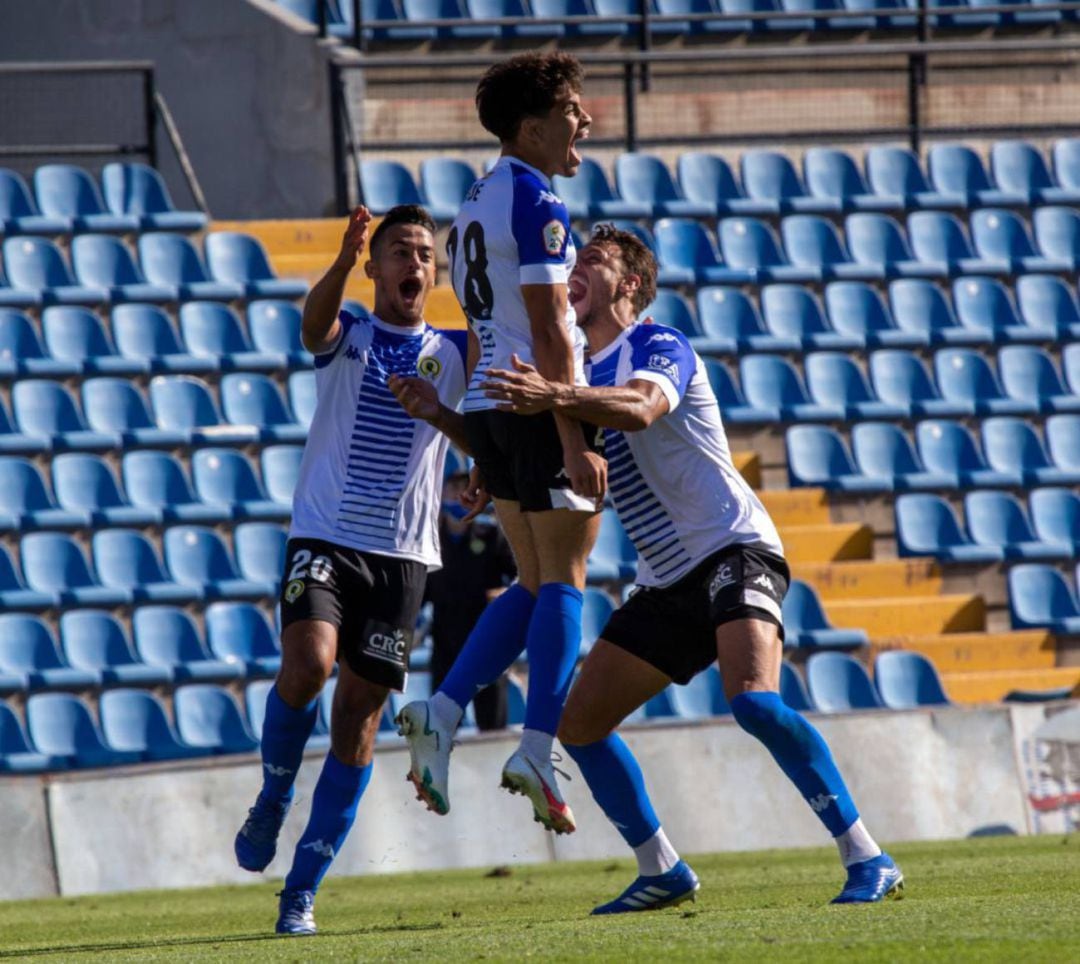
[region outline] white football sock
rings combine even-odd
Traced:
[[[842,862],[845,868],[857,863],[872,859],[880,855],[882,851],[867,830],[860,818],[843,833],[834,838],[837,844]]]
[[[464,709],[448,696],[441,692],[436,692],[428,702],[431,714],[440,728],[447,729],[455,733],[464,714]]]
[[[638,864],[639,874],[643,876],[658,876],[674,868],[679,862],[679,855],[660,827],[655,834],[642,844],[633,848]]]
[[[523,731],[520,746],[522,751],[535,759],[548,762],[551,757],[554,736],[539,730],[525,728]]]

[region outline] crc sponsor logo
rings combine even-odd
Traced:
[[[710,584],[708,591],[710,600],[714,599],[720,590],[736,582],[736,577],[730,564],[722,564],[716,571]]]
[[[551,256],[559,255],[563,248],[566,238],[566,229],[562,222],[557,220],[552,220],[547,223],[542,230],[543,249]]]
[[[405,630],[376,623],[370,624],[370,630],[367,634],[363,650],[364,654],[373,658],[400,665],[404,663],[408,652],[408,636]]]
[[[441,371],[441,363],[435,356],[427,356],[418,360],[417,367],[417,371],[419,375],[430,380],[434,380]]]
[[[284,596],[286,602],[290,604],[294,603],[305,591],[306,587],[305,583],[299,579],[294,579],[287,584],[285,589]]]

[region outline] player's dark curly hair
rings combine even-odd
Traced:
[[[484,128],[505,143],[516,138],[523,118],[544,116],[552,109],[559,93],[566,87],[580,94],[585,71],[575,56],[564,52],[537,53],[531,52],[512,57],[489,68],[478,83],[475,100],[480,121]]]
[[[650,249],[633,233],[619,229],[611,224],[599,224],[594,227],[588,244],[611,244],[618,248],[621,261],[627,272],[639,276],[640,284],[633,297],[634,311],[640,314],[656,297],[657,263]]]
[[[376,254],[378,246],[385,232],[391,227],[402,224],[414,224],[425,228],[434,235],[437,230],[435,221],[426,209],[419,205],[398,205],[387,211],[371,236],[369,247],[372,254]]]

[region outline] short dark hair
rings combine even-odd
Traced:
[[[377,253],[376,249],[386,231],[395,225],[406,224],[418,225],[425,228],[434,235],[437,229],[435,221],[426,209],[419,205],[399,205],[392,208],[385,214],[373,233],[369,243],[369,250],[373,255]]]
[[[522,120],[530,116],[539,117],[548,113],[554,105],[558,94],[566,87],[580,94],[584,77],[584,69],[576,57],[564,52],[537,53],[532,52],[515,56],[494,65],[485,72],[477,87],[475,99],[480,121],[484,128],[504,142],[511,141],[517,136]]]
[[[605,223],[594,226],[588,244],[612,244],[619,249],[620,258],[628,273],[636,274],[642,280],[633,298],[633,308],[639,314],[655,299],[656,293],[657,262],[649,247],[634,234],[617,228],[612,224]]]

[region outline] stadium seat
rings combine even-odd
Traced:
[[[219,281],[241,284],[249,298],[269,297],[274,298],[299,298],[306,295],[308,288],[306,283],[299,280],[278,278],[273,272],[264,249],[258,240],[247,235],[230,232],[212,232],[206,236],[204,247],[207,265],[213,278]]]
[[[39,610],[55,608],[59,605],[59,594],[52,592],[44,592],[27,588],[16,569],[6,548],[0,544],[0,607],[9,610]]]
[[[874,665],[874,676],[876,687],[885,706],[896,711],[927,706],[948,705],[950,702],[945,693],[936,669],[931,661],[925,656],[916,652],[897,650],[891,650],[878,653]]]
[[[166,529],[163,541],[166,567],[176,581],[188,585],[201,587],[207,599],[248,598],[260,598],[274,595],[277,591],[277,582],[253,582],[241,578],[226,546],[212,529],[196,526],[180,526]]]
[[[34,190],[39,208],[46,216],[70,219],[74,232],[92,232],[97,231],[117,233],[137,232],[140,225],[138,217],[130,214],[114,214],[106,209],[97,185],[87,172],[71,165],[59,164],[48,164],[37,167],[33,175]]]
[[[845,222],[845,231],[852,258],[859,265],[863,266],[876,277],[934,277],[945,273],[943,266],[923,263],[914,258],[900,225],[894,218],[878,213],[863,212],[849,215]]]
[[[884,277],[884,269],[869,265],[853,263],[831,220],[815,215],[793,215],[784,218],[781,224],[781,234],[788,259],[793,265],[813,272],[822,279],[862,279],[867,280]]]
[[[956,279],[953,284],[953,298],[956,314],[961,325],[971,330],[981,332],[996,341],[1046,341],[1046,332],[1025,326],[1017,314],[1009,292],[1001,282],[990,278],[965,277]]]
[[[37,287],[23,289],[13,288],[4,273],[2,264],[0,264],[0,306],[24,308],[39,307],[44,303],[44,294],[41,288]]]
[[[714,154],[701,152],[686,152],[679,156],[677,167],[679,183],[683,196],[696,204],[708,207],[711,215],[722,216],[733,215],[768,216],[775,212],[775,205],[768,201],[761,201],[744,197],[726,160]]]
[[[297,371],[290,375],[288,381],[288,388],[289,404],[299,424],[306,427],[310,427],[315,413],[317,400],[314,371]]]
[[[934,367],[936,380],[946,400],[967,408],[968,414],[982,415],[993,414],[1034,414],[1039,407],[1030,401],[1006,397],[994,372],[986,358],[972,349],[962,348],[946,348],[938,351],[934,357]]]
[[[45,309],[42,315],[42,327],[45,343],[51,356],[58,361],[69,364],[82,373],[91,374],[99,373],[133,376],[146,373],[151,369],[147,360],[118,356],[98,317],[86,308],[74,306],[53,306]]]
[[[37,468],[32,462],[20,457],[4,456],[0,458],[0,518],[5,528],[15,531],[26,531],[36,529],[74,529],[90,526],[90,517],[88,512],[59,507],[52,499]]]
[[[811,195],[839,203],[841,210],[870,211],[890,211],[903,209],[903,202],[896,198],[874,194],[870,190],[859,169],[850,155],[843,151],[825,147],[812,147],[803,154],[804,181]]]
[[[918,356],[910,352],[901,350],[883,350],[872,353],[869,358],[869,368],[872,385],[877,396],[887,403],[904,408],[910,416],[961,416],[970,414],[971,410],[967,402],[959,402],[941,398],[933,379]]]
[[[828,284],[825,289],[825,307],[832,329],[842,336],[859,339],[864,347],[894,346],[915,347],[926,346],[930,340],[925,334],[899,330],[894,323],[889,310],[876,290],[869,284],[859,281],[836,281]]]
[[[139,258],[145,276],[151,283],[176,289],[180,301],[197,299],[227,301],[242,299],[245,293],[244,284],[215,280],[210,277],[196,248],[189,239],[181,235],[162,232],[149,232],[140,235],[137,242]]]
[[[950,562],[984,563],[1001,561],[1005,557],[1003,549],[998,546],[976,544],[964,533],[951,506],[939,496],[921,493],[899,495],[895,505],[897,551],[901,557],[924,556],[930,555],[940,560]]]
[[[102,732],[106,744],[111,750],[139,754],[143,760],[151,761],[184,759],[207,756],[211,752],[208,748],[188,746],[182,743],[161,702],[149,691],[137,689],[121,689],[104,692],[100,700],[100,715]]]
[[[981,427],[982,441],[987,461],[994,470],[1021,476],[1026,485],[1080,484],[1080,467],[1060,466],[1053,463],[1035,429],[1027,420],[1010,417],[999,417],[984,420]]]
[[[889,284],[889,300],[892,314],[898,328],[903,331],[923,335],[933,344],[987,344],[993,339],[989,332],[961,327],[957,320],[950,303],[941,290],[930,281],[919,279],[898,279]]]
[[[993,143],[990,156],[993,179],[999,189],[1024,198],[1027,206],[1034,208],[1037,204],[1080,203],[1080,190],[1071,190],[1056,185],[1041,153],[1028,142],[1015,140],[1000,140]]]
[[[161,523],[161,513],[153,508],[131,505],[122,493],[117,480],[108,464],[99,456],[82,453],[67,453],[55,456],[51,465],[53,486],[58,503],[64,508],[77,512],[88,513],[93,527],[116,526],[149,526]]]
[[[51,631],[43,620],[35,616],[18,613],[0,614],[0,676],[20,677],[23,689],[35,690],[44,688],[79,689],[100,685],[103,679],[100,670],[72,666],[62,656]]]
[[[582,637],[581,651],[582,655],[587,654],[600,637],[607,622],[615,610],[615,605],[608,594],[601,589],[587,586],[584,591],[582,614]]]
[[[814,420],[843,420],[843,411],[837,408],[823,406],[811,401],[795,368],[786,360],[776,356],[762,354],[746,356],[740,359],[740,379],[743,391],[750,406],[765,413],[770,413],[774,419],[789,421]]]
[[[3,262],[9,284],[16,290],[15,297],[4,298],[4,304],[75,304],[98,305],[108,301],[109,293],[103,288],[83,286],[76,282],[59,249],[50,240],[38,237],[23,236],[5,239],[2,246]],[[21,291],[29,295],[28,300],[24,301],[16,297]]]
[[[9,378],[28,375],[62,378],[80,374],[82,370],[81,363],[53,358],[46,353],[33,324],[23,312],[10,308],[0,308],[0,376]]]
[[[293,495],[299,474],[301,461],[303,456],[303,447],[298,445],[275,445],[265,447],[261,454],[261,473],[268,496],[274,501],[291,507]]]
[[[364,203],[374,215],[383,215],[393,207],[402,204],[422,205],[424,201],[411,175],[405,167],[397,161],[383,160],[362,160],[360,166],[360,184]]]
[[[847,354],[836,352],[813,352],[804,357],[804,369],[808,390],[813,400],[823,407],[840,409],[848,421],[867,418],[900,419],[909,414],[904,406],[895,406],[876,397],[861,370]]]
[[[240,451],[230,448],[205,448],[192,453],[192,474],[195,491],[203,502],[231,507],[232,519],[288,519],[291,509],[269,499],[250,462]]]
[[[193,620],[180,608],[162,605],[137,607],[132,616],[132,630],[137,651],[143,662],[168,669],[176,681],[234,680],[245,677],[244,665],[212,659],[206,650]]]
[[[17,431],[1,397],[0,399],[0,453],[29,454],[35,454],[47,452],[52,448],[53,440],[51,436],[36,433],[32,434]]]
[[[998,356],[998,362],[1002,385],[1009,396],[1023,401],[1043,413],[1080,411],[1080,394],[1069,392],[1050,357],[1042,349],[1032,346],[1013,345],[1002,348]]]
[[[222,406],[226,418],[231,424],[258,427],[262,441],[275,442],[302,442],[307,439],[308,429],[298,424],[286,405],[275,383],[267,375],[242,373],[225,375],[220,386]]]
[[[773,214],[786,214],[790,212],[809,213],[827,213],[841,211],[842,204],[836,197],[812,197],[807,194],[792,163],[782,154],[769,150],[750,150],[743,153],[740,160],[741,181],[747,197],[773,204]],[[788,20],[789,29],[800,29]]]
[[[583,17],[594,15],[595,11],[586,0],[531,0],[530,7],[534,17],[547,19],[551,18],[561,20],[570,17]],[[587,36],[602,37],[626,36],[629,32],[629,24],[625,23],[601,22],[594,16],[592,22],[565,23],[565,35],[569,37]]]
[[[990,490],[980,490],[966,493],[964,499],[964,510],[968,531],[976,544],[994,547],[1002,550],[1006,559],[1043,559],[1068,558],[1072,552],[1060,542],[1044,543],[1035,534],[1023,508],[1016,498],[1009,494]]]
[[[249,752],[257,748],[258,744],[251,734],[240,710],[229,691],[217,685],[206,683],[196,683],[178,687],[174,694],[177,731],[183,744],[209,750],[215,753]]]
[[[599,530],[596,542],[587,560],[587,579],[590,583],[603,582],[613,582],[632,577],[636,567],[632,558],[628,559],[624,549],[627,544],[627,537],[614,509],[607,508],[602,512]]]
[[[202,598],[201,591],[196,587],[172,582],[165,572],[156,550],[149,540],[138,531],[119,528],[99,530],[93,534],[91,542],[94,564],[103,585],[128,592],[136,603],[152,602],[180,604],[194,602]]]
[[[142,163],[109,163],[102,168],[101,177],[104,199],[110,211],[117,215],[131,215],[139,217],[139,227],[144,231],[173,231],[196,232],[206,227],[209,218],[202,212],[177,210],[160,175],[152,168]]]
[[[194,443],[235,444],[254,441],[259,437],[255,426],[233,426],[225,425],[205,384],[197,378],[184,375],[172,375],[154,377],[150,383],[150,397],[155,419],[159,427],[166,429],[188,431]]]
[[[948,477],[952,480],[951,487],[1019,487],[1022,483],[1022,475],[1014,471],[1004,472],[989,468],[974,440],[964,426],[959,423],[934,419],[918,423],[916,427],[916,440],[920,459],[930,472]]]
[[[788,428],[786,434],[789,481],[792,486],[820,487],[850,492],[864,492],[881,491],[890,487],[880,476],[872,477],[864,476],[854,462],[842,437],[832,428],[813,425],[796,425]]]
[[[994,208],[976,210],[971,216],[971,232],[975,251],[982,260],[1003,264],[1002,273],[1015,274],[1022,272],[1055,271],[1069,270],[1070,264],[1065,261],[1059,262],[1039,254],[1035,248],[1025,223],[1015,212]]]
[[[266,299],[249,302],[247,310],[247,321],[251,340],[256,352],[287,356],[289,367],[310,367],[314,358],[305,348],[301,339],[301,311],[293,302]]]
[[[238,568],[242,576],[249,581],[262,582],[275,585],[280,582],[285,566],[287,536],[285,529],[278,525],[265,522],[245,522],[236,526],[233,532],[234,545]]]
[[[1072,208],[1052,207],[1045,207],[1034,210],[1032,218],[1035,239],[1039,250],[1048,260],[1060,265],[1064,265],[1074,271],[1080,266],[1080,212]]]
[[[20,546],[23,573],[29,587],[38,591],[57,594],[61,605],[66,606],[96,605],[108,607],[129,604],[132,600],[131,592],[113,587],[102,586],[95,577],[80,547],[70,536],[60,533],[40,532],[22,535]]]
[[[806,664],[806,673],[809,694],[818,710],[825,713],[838,713],[881,708],[883,704],[870,678],[862,664],[850,655],[838,652],[821,652],[812,654]]]
[[[223,371],[247,370],[276,371],[287,366],[287,359],[283,354],[255,352],[235,314],[227,305],[216,302],[200,302],[183,303],[179,312],[180,330],[188,350],[197,356],[213,357]]]
[[[728,15],[774,12],[782,12],[781,0],[719,0],[720,9]],[[793,21],[789,19],[772,19],[764,18],[751,20],[735,20],[733,23],[742,25],[742,32],[790,32],[796,28],[792,26]]]
[[[64,768],[65,762],[64,757],[52,757],[46,754],[37,752],[32,748],[29,739],[17,714],[7,703],[0,701],[0,772],[15,773],[34,773]]]
[[[1028,327],[1043,334],[1045,338],[1063,341],[1080,341],[1080,311],[1075,292],[1060,278],[1047,275],[1024,275],[1017,279],[1015,289],[1018,309],[1023,322]]]
[[[136,360],[155,373],[208,373],[219,370],[219,359],[215,356],[198,356],[188,353],[181,344],[169,318],[161,308],[151,305],[127,304],[116,306],[112,312],[112,329],[118,350],[124,357]]]
[[[122,241],[110,235],[87,234],[74,236],[71,245],[71,258],[74,273],[79,283],[88,288],[98,288],[107,291],[109,301],[113,303],[132,302],[175,302],[180,298],[177,287],[149,283],[142,274],[129,251]]]
[[[275,676],[281,667],[281,651],[277,644],[274,633],[261,611],[247,602],[220,602],[209,605],[205,613],[207,641],[211,653],[219,659],[244,665],[248,676]]]
[[[361,16],[364,26],[362,31],[364,38],[378,41],[389,40],[409,40],[424,39],[433,35],[433,31],[404,26],[404,14],[393,0],[361,0]],[[328,26],[330,33],[334,36],[352,39],[355,34],[352,0],[338,0],[338,9]],[[374,21],[399,21],[403,26],[381,27],[374,28],[366,26]]]
[[[725,365],[715,359],[705,359],[705,367],[710,386],[719,404],[724,420],[732,424],[752,423],[777,420],[779,416],[778,411],[758,409],[748,405],[738,385]]]
[[[703,202],[689,200],[680,194],[663,161],[653,155],[625,152],[616,157],[615,176],[618,191],[621,197],[633,204],[647,205],[652,218],[672,217],[679,218],[707,217],[715,214],[714,206]]]
[[[942,275],[981,274],[996,274],[1009,273],[1005,263],[987,261],[977,257],[973,251],[964,227],[954,215],[939,211],[916,211],[908,215],[907,224],[908,236],[911,248],[917,260],[931,265],[936,273]]]
[[[436,27],[437,38],[451,38],[459,40],[476,40],[499,37],[502,32],[498,25],[476,22],[462,5],[465,0],[401,0],[408,21],[448,20],[457,21],[451,25]]]
[[[851,431],[854,460],[864,478],[878,481],[878,487],[897,490],[948,488],[954,484],[949,476],[928,472],[919,459],[907,437],[897,424],[890,422],[873,422],[855,424]]]
[[[715,665],[711,665],[706,669],[698,674],[685,685],[673,684],[666,690],[676,716],[683,719],[699,719],[730,714],[731,710],[725,695],[722,681],[719,671]]]
[[[806,21],[806,27],[801,20],[789,21],[789,29],[810,30],[862,30],[873,29],[876,19],[872,16],[839,16],[835,17],[817,18]],[[842,0],[781,0],[784,10],[791,13],[801,12],[814,13],[832,11],[846,12]]]
[[[699,351],[735,353],[741,351],[801,352],[802,337],[781,337],[767,331],[754,303],[743,291],[734,287],[710,286],[698,288],[696,303],[698,322],[705,335],[693,344]]]
[[[696,338],[703,335],[689,304],[683,296],[674,290],[661,288],[657,291],[655,300],[641,312],[641,317],[651,317],[653,322],[677,329],[690,338]]]
[[[552,180],[556,192],[566,205],[571,219],[583,220],[587,218],[650,218],[652,210],[651,204],[640,202],[631,202],[621,198],[613,191],[603,170],[595,160],[585,156],[575,178],[567,178],[557,175]]]
[[[450,222],[455,218],[468,191],[477,179],[476,173],[467,163],[456,159],[437,157],[430,157],[421,162],[420,171],[422,189],[428,211],[438,221]],[[466,0],[473,8],[477,3],[502,2],[502,0]],[[496,16],[524,16],[523,10],[513,14],[503,13]]]
[[[122,458],[122,473],[124,485],[132,504],[160,511],[165,522],[217,523],[232,519],[231,508],[227,506],[204,504],[195,497],[184,470],[174,457],[166,453],[141,450],[126,451]]]
[[[1080,414],[1058,414],[1050,416],[1046,421],[1045,430],[1048,450],[1055,465],[1068,471],[1073,475],[1080,475]]]
[[[249,728],[256,739],[261,741],[266,711],[266,704],[270,690],[275,684],[275,680],[265,679],[259,679],[247,683],[244,688],[243,702]],[[329,688],[332,682],[336,688],[336,680],[332,679],[327,681],[324,691]]]
[[[1063,187],[1080,191],[1080,137],[1060,138],[1055,142],[1052,152],[1054,173],[1056,182]]]
[[[816,709],[811,700],[799,671],[787,659],[781,659],[779,693],[786,706],[799,712],[812,712]]]
[[[796,579],[791,582],[782,606],[785,646],[821,648],[853,648],[866,645],[869,641],[865,631],[833,628],[814,589],[806,583]]]
[[[474,20],[492,20],[503,18],[530,16],[530,11],[524,0],[463,0],[466,11]],[[518,24],[501,26],[501,32],[504,37],[521,38],[558,38],[564,36],[565,28],[560,24],[550,23],[546,24]],[[532,16],[539,18],[538,14],[532,11]]]
[[[16,381],[12,388],[12,397],[15,419],[22,433],[50,438],[54,450],[77,449],[114,449],[120,446],[119,433],[93,431],[89,429],[73,398],[61,383],[42,379]]]
[[[171,673],[160,666],[152,666],[142,662],[135,656],[125,631],[119,622],[109,613],[90,609],[80,609],[63,613],[60,618],[60,635],[63,651],[71,666],[95,674],[105,686],[150,685],[163,685],[171,681]]]
[[[169,447],[187,445],[190,440],[190,433],[183,430],[160,429],[154,424],[142,394],[130,380],[112,377],[86,379],[82,384],[82,401],[89,427],[96,432],[119,436],[124,446]]]
[[[770,281],[805,282],[821,281],[821,274],[817,270],[794,266],[787,261],[771,228],[762,221],[752,218],[731,217],[720,220],[718,227],[718,235],[723,261],[729,268],[751,272],[757,283],[766,283]]]
[[[917,208],[944,209],[964,206],[962,196],[941,193],[931,188],[914,153],[906,148],[882,146],[871,146],[865,154],[865,163],[867,180],[875,195],[898,199],[905,209]]]
[[[1029,504],[1033,528],[1040,542],[1060,545],[1068,555],[1080,556],[1080,495],[1070,489],[1047,487],[1032,490],[1029,495]]]
[[[858,349],[862,344],[859,337],[838,333],[830,327],[816,297],[808,288],[795,284],[770,284],[760,290],[761,308],[765,323],[770,333],[780,338],[800,341],[805,349]]]
[[[1055,633],[1067,635],[1080,633],[1080,610],[1075,593],[1064,576],[1052,566],[1045,564],[1029,563],[1012,567],[1008,572],[1009,605],[1013,629],[1034,628],[1045,628]]]
[[[33,745],[40,752],[50,756],[62,758],[67,766],[84,768],[136,763],[140,760],[140,753],[118,751],[108,748],[87,704],[74,695],[65,693],[44,693],[31,695],[26,706],[27,729]]]
[[[981,160],[971,148],[956,144],[935,144],[930,147],[927,162],[928,172],[935,189],[941,193],[962,197],[964,207],[989,206],[1017,206],[1025,204],[1025,197],[1021,194],[993,188]],[[995,16],[983,14],[974,16],[990,17],[991,23]]]
[[[65,217],[45,216],[40,213],[21,175],[14,171],[0,167],[0,235],[12,236],[18,234],[55,235],[69,234],[72,229],[71,219]]]

